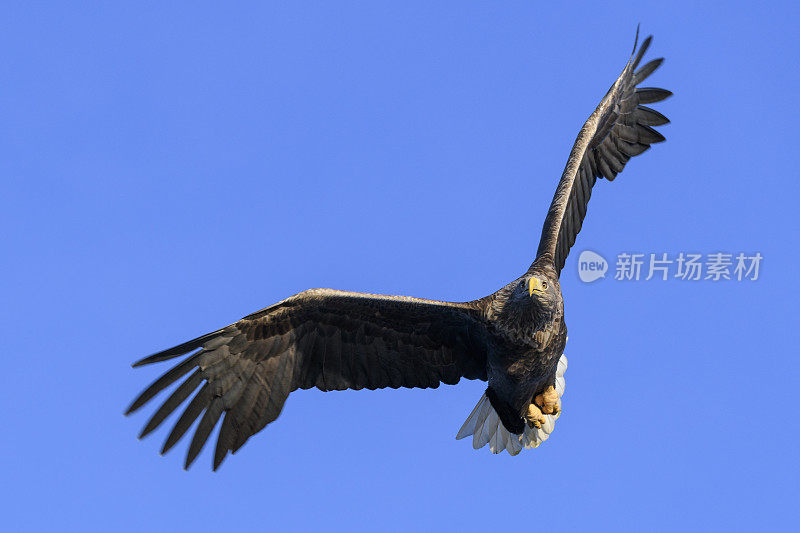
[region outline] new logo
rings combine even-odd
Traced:
[[[608,263],[602,256],[592,251],[584,250],[580,255],[578,261],[578,272],[580,280],[586,283],[592,282],[604,277],[608,269]]]

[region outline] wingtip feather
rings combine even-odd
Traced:
[[[663,64],[665,58],[661,58],[653,59],[644,65],[635,72],[633,78],[633,84],[637,85],[641,83],[645,80]]]
[[[132,363],[132,367],[134,368],[167,360],[186,354],[201,347],[208,343],[209,350],[214,349],[228,340],[228,336],[223,338],[224,328],[216,331],[206,334],[181,344],[153,354]],[[214,342],[216,338],[217,342]]]
[[[631,57],[633,57],[636,51],[638,44],[639,35],[640,29],[640,23],[637,23],[636,31],[635,36],[635,40],[632,52],[631,53]]]
[[[641,60],[648,49],[652,41],[653,37],[654,36],[650,35],[645,38],[640,47],[632,64],[632,68],[635,69],[637,68]]]

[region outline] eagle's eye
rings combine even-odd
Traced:
[[[547,289],[548,286],[547,281],[542,281],[542,287],[545,289]]]

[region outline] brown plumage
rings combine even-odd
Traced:
[[[546,439],[559,412],[566,359],[562,356],[567,337],[559,275],[585,217],[589,198],[597,177],[613,180],[629,160],[664,138],[651,127],[668,123],[663,115],[642,105],[662,100],[672,93],[659,89],[636,87],[662,63],[660,58],[637,68],[652,39],[648,37],[582,128],[575,143],[545,220],[537,257],[526,273],[489,296],[465,304],[322,289],[308,290],[244,318],[235,323],[134,363],[135,367],[185,356],[183,360],[143,391],[126,411],[131,414],[165,389],[183,379],[159,407],[142,430],[141,437],[153,431],[184,402],[190,401],[165,441],[162,453],[173,447],[197,418],[201,418],[189,446],[185,466],[192,464],[216,425],[222,422],[212,464],[215,470],[229,452],[234,452],[279,415],[290,392],[315,387],[322,391],[389,387],[436,388],[440,383],[455,384],[462,378],[488,380],[488,390],[458,433],[458,438],[471,435],[476,448],[489,443],[494,453],[506,449],[514,455],[524,447],[536,446]]]

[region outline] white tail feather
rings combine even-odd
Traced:
[[[473,448],[478,449],[488,444],[492,453],[497,454],[506,449],[510,455],[515,456],[524,448],[535,448],[547,439],[554,429],[555,422],[559,415],[545,415],[545,422],[541,428],[531,428],[526,423],[523,433],[519,435],[510,433],[501,422],[485,393],[470,414],[458,432],[456,439],[460,439],[473,435]],[[564,374],[567,367],[567,357],[562,354],[557,366],[555,387],[559,398],[563,395],[565,388]]]
[[[461,439],[467,436],[475,434],[476,426],[478,419],[477,414],[482,407],[483,403],[488,402],[488,398],[484,395],[472,411],[458,433],[455,439]]]
[[[506,449],[510,455],[515,456],[523,449],[523,444],[521,440],[515,435],[509,433],[508,444],[506,445]]]
[[[499,422],[499,417],[491,406],[490,402],[487,401],[486,407],[487,415],[483,423],[480,425],[476,434],[478,436],[477,440],[473,439],[473,448],[478,449],[488,444],[497,429]]]

